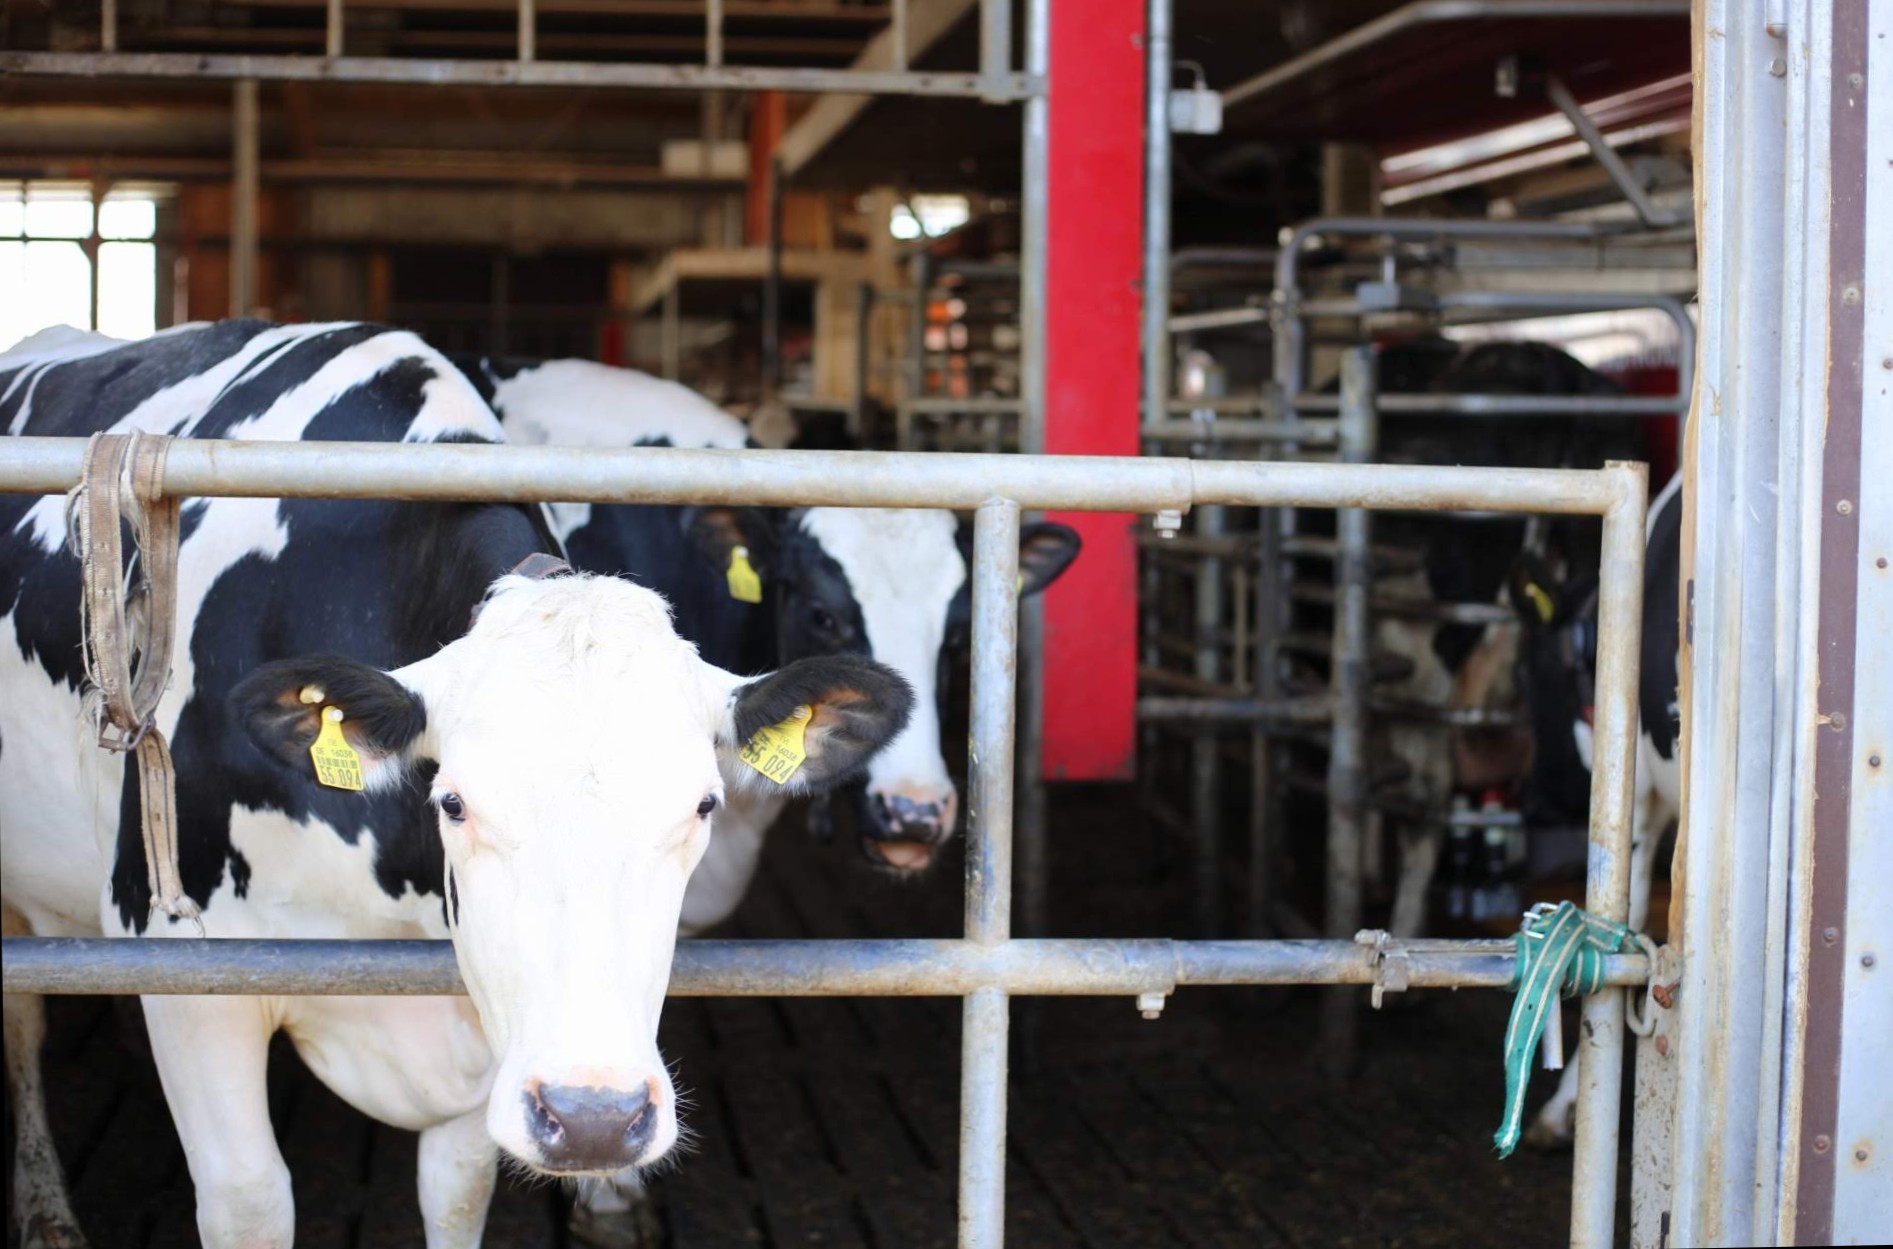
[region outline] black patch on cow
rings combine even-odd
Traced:
[[[457,880],[450,866],[446,870],[447,902],[449,921],[456,927],[460,924],[460,904],[457,887]]]
[[[384,671],[415,662],[461,634],[489,584],[529,554],[556,550],[537,507],[286,499],[274,511],[287,537],[277,557],[248,554],[219,574],[198,609],[190,645],[195,680],[171,740],[177,775],[181,875],[188,895],[205,906],[228,872],[239,894],[252,884],[251,865],[231,843],[232,809],[280,812],[295,821],[320,819],[351,843],[374,835],[376,883],[389,895],[442,894],[443,863],[435,816],[425,797],[434,765],[418,763],[405,784],[371,796],[324,789],[256,746],[230,709],[230,697],[244,677],[268,662],[331,652]],[[80,436],[110,425],[159,391],[213,367],[270,326],[242,320],[166,334],[89,358],[41,368],[36,381],[0,370],[0,411],[18,415],[26,384],[35,383],[26,433]],[[83,678],[79,644],[79,568],[71,551],[46,552],[18,529],[32,500],[0,495],[0,616],[13,613],[20,648],[55,680],[77,689]],[[391,352],[385,366],[331,397],[303,431],[305,440],[404,441],[442,367],[424,354]],[[389,331],[374,326],[346,326],[299,333],[248,363],[242,375],[199,406],[198,435],[227,434],[352,347]],[[127,926],[142,932],[151,901],[143,858],[135,769],[130,768],[120,798],[118,852],[112,870],[113,901]],[[187,548],[210,505],[193,499],[182,510]]]
[[[1673,759],[1681,723],[1676,705],[1678,697],[1679,600],[1682,499],[1681,490],[1673,492],[1653,517],[1647,548],[1644,593],[1644,626],[1641,641],[1639,708],[1643,731],[1650,736],[1660,758]]]

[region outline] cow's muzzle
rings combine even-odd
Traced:
[[[863,850],[871,862],[905,873],[922,871],[929,866],[938,847],[951,837],[955,829],[957,810],[957,796],[950,791],[936,798],[919,798],[891,792],[870,793],[867,801],[868,830],[862,841]]]
[[[522,1095],[528,1140],[538,1154],[537,1168],[556,1174],[578,1175],[613,1172],[644,1162],[657,1133],[660,1111],[649,1080],[629,1089],[544,1083],[530,1080]]]

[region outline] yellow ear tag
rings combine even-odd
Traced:
[[[322,712],[322,727],[310,750],[318,782],[327,787],[356,791],[364,789],[360,756],[344,737],[340,727],[345,715],[339,707],[325,707]]]
[[[731,559],[727,574],[728,585],[731,597],[738,601],[754,604],[762,603],[762,583],[760,577],[749,560],[747,547],[739,545],[733,548]]]
[[[738,753],[743,761],[766,778],[779,785],[787,783],[806,758],[805,732],[812,715],[812,707],[801,704],[781,723],[760,729]]]
[[[1555,606],[1549,594],[1533,581],[1525,585],[1524,592],[1527,598],[1531,601],[1538,613],[1542,622],[1547,624],[1551,622],[1555,615]]]

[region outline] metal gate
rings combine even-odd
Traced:
[[[1602,517],[1595,753],[1586,908],[1618,922],[1627,915],[1647,479],[1644,465],[1618,462],[1593,472],[1002,455],[696,451],[652,448],[610,451],[488,446],[180,441],[170,448],[161,490],[173,496],[380,498],[445,501],[672,503],[944,508],[975,512],[971,742],[964,936],[959,940],[689,941],[678,944],[670,990],[678,995],[932,995],[964,998],[958,1243],[966,1249],[997,1249],[1003,1242],[1009,999],[1021,995],[1125,995],[1150,1012],[1180,986],[1302,984],[1498,988],[1512,977],[1512,941],[1224,941],[1012,939],[1019,521],[1023,509],[1182,513],[1196,505],[1534,512]],[[435,994],[462,991],[449,942],[7,939],[3,942],[5,993]],[[1646,981],[1645,957],[1611,956],[1607,990],[1584,1001],[1571,1243],[1583,1249],[1610,1245],[1615,1215],[1626,987]],[[23,437],[0,444],[0,492],[65,493],[80,481],[83,440]]]

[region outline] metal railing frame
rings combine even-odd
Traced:
[[[1043,93],[1043,73],[1014,72],[1011,44],[1013,0],[981,0],[979,64],[975,72],[912,71],[907,61],[908,0],[892,0],[888,10],[893,69],[878,70],[728,65],[724,56],[724,0],[705,0],[705,57],[699,64],[544,61],[538,58],[536,0],[517,0],[517,52],[512,59],[353,57],[345,55],[344,7],[338,0],[327,0],[322,56],[120,51],[117,3],[107,0],[101,6],[99,49],[92,51],[0,52],[0,73],[45,76],[356,82],[389,84],[777,91],[961,97],[997,103],[1024,100]]]
[[[968,814],[965,937],[958,941],[680,942],[673,992],[722,994],[924,994],[964,996],[959,1245],[971,1249],[1002,1246],[1006,1067],[1010,996],[1042,993],[1133,994],[1144,1011],[1160,1009],[1163,995],[1184,984],[1375,983],[1386,955],[1354,942],[1014,940],[1011,928],[1019,609],[1017,567],[1021,509],[1180,513],[1197,506],[1458,509],[1600,515],[1603,521],[1596,725],[1587,908],[1612,920],[1627,916],[1646,482],[1644,466],[1617,462],[1597,471],[1480,469],[1133,458],[831,452],[769,452],[180,440],[168,450],[161,490],[179,496],[419,499],[442,501],[673,503],[949,508],[974,511],[971,788]],[[458,988],[446,943],[48,940],[7,938],[3,950],[5,992],[440,993]],[[1571,1244],[1587,1249],[1609,1246],[1614,1219],[1624,1000],[1616,989],[1585,999]],[[0,443],[0,492],[64,493],[80,481],[84,440],[28,437]],[[1401,953],[1420,974],[1411,983],[1493,986],[1509,978],[1510,955],[1504,942],[1417,942]],[[1613,984],[1639,984],[1647,971],[1639,955],[1612,961]]]

